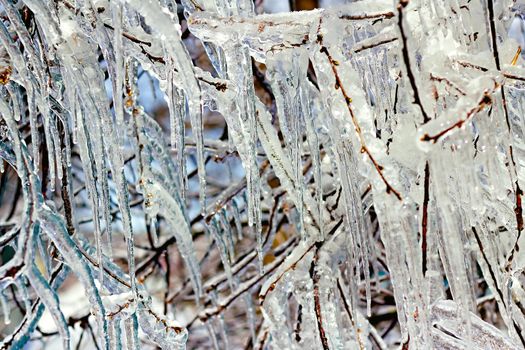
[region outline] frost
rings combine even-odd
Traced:
[[[163,0],[0,0],[0,348],[154,349],[214,348],[219,349],[517,349],[525,347],[525,319],[523,190],[525,186],[525,4],[518,1],[386,0],[341,1]]]

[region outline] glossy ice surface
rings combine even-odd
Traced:
[[[525,266],[522,199],[525,186],[525,60],[525,6],[516,1],[418,0],[365,0],[314,10],[259,15],[265,1],[237,0],[0,0],[0,51],[1,263],[0,269],[1,349],[50,348],[150,349],[214,348],[219,349],[519,349],[525,347]]]

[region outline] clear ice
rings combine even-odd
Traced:
[[[525,270],[523,200],[525,185],[525,3],[520,0],[388,0],[328,1],[213,0],[0,0],[0,349],[156,349],[525,349]]]

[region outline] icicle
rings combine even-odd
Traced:
[[[45,308],[40,299],[37,300],[35,304],[31,305],[31,302],[27,293],[27,291],[23,283],[17,283],[17,288],[23,292],[23,295],[26,313],[25,317],[27,321],[22,325],[20,332],[5,337],[0,343],[0,349],[5,350],[13,348],[17,349],[21,349],[30,339],[28,335],[32,333],[36,328]],[[64,281],[65,278],[69,272],[69,269],[63,265],[61,265],[52,272],[57,277],[51,282],[51,287],[56,290]]]
[[[227,213],[225,208],[223,208],[218,215],[219,216],[219,220],[222,226],[223,231],[226,235],[226,239],[227,243],[229,259],[230,261],[234,261],[235,259],[235,255],[233,231],[230,225],[227,217]]]
[[[52,263],[49,255],[46,249],[46,243],[43,236],[39,233],[41,232],[37,232],[33,234],[37,237],[35,237],[37,248],[41,259],[45,269],[45,271],[49,276],[50,274],[52,269],[51,268],[51,263]]]
[[[320,220],[320,233],[321,237],[324,237],[324,226],[322,218],[323,210],[322,185],[323,181],[321,167],[320,144],[314,113],[311,111],[310,90],[312,87],[310,83],[303,79],[300,86],[300,91],[301,107],[304,112],[304,116],[306,128],[306,136],[312,161],[312,165],[316,187],[317,213]]]
[[[240,213],[238,199],[234,198],[231,205],[232,207],[232,213],[236,228],[238,239],[239,240],[243,239],[243,234],[242,230]]]
[[[370,0],[306,12],[256,15],[252,0],[104,0],[61,2],[0,0],[4,20],[0,22],[0,148],[2,181],[11,181],[14,172],[19,178],[23,208],[17,205],[9,223],[1,224],[0,244],[16,251],[0,268],[1,287],[14,283],[27,311],[13,334],[2,339],[0,349],[23,348],[47,307],[64,339],[68,337],[56,290],[72,269],[85,292],[97,322],[96,341],[105,348],[122,348],[121,337],[129,348],[139,348],[142,335],[164,349],[185,348],[189,331],[151,310],[158,300],[150,299],[140,281],[156,279],[156,267],[137,277],[134,258],[145,259],[148,268],[161,251],[135,256],[134,211],[143,210],[159,250],[176,243],[198,302],[192,320],[203,321],[215,348],[238,345],[236,335],[226,329],[237,306],[244,307],[249,324],[242,328],[242,336],[252,336],[252,346],[283,348],[388,348],[395,336],[385,337],[357,311],[365,298],[368,317],[378,309],[372,298],[384,288],[393,291],[401,348],[475,348],[484,346],[518,348],[524,344],[525,318],[519,310],[525,295],[517,278],[525,268],[522,202],[525,177],[524,84],[524,6],[490,1],[468,3],[466,7],[453,2]],[[138,67],[163,90],[170,114],[171,155],[163,128],[138,105]],[[225,271],[202,282],[200,254],[203,226],[216,245]],[[199,205],[186,198],[188,186],[185,151],[185,121],[190,121],[197,162]],[[207,173],[224,166],[205,162],[208,154],[227,155],[229,181],[235,181],[244,170],[245,179],[217,193],[215,183],[206,189]],[[221,113],[226,123],[228,141],[204,140],[203,110]],[[512,339],[470,314],[491,298],[496,301],[499,316]],[[125,266],[119,268],[110,260],[112,229],[121,228],[126,242]],[[92,230],[73,230],[79,208],[92,214]],[[108,299],[128,293],[131,305],[115,313]],[[261,286],[262,316],[255,313],[250,293]],[[201,43],[216,71],[205,72],[200,58]],[[190,35],[183,40],[178,16],[185,16]],[[479,277],[494,294],[475,299],[480,292]],[[165,230],[174,237],[158,243],[157,226]],[[69,198],[52,192],[60,179]],[[192,327],[189,348],[200,340],[198,330]],[[216,294],[203,295],[203,284],[216,287]],[[127,138],[127,116],[137,138]],[[42,156],[49,167],[40,181]],[[252,272],[256,254],[262,275]],[[130,211],[130,198],[144,203]],[[449,287],[453,301],[440,301]],[[37,240],[33,252],[27,244],[29,237]],[[12,194],[9,182],[0,194]],[[472,14],[484,14],[484,20],[473,20]],[[257,340],[254,320],[261,321]],[[236,300],[235,309],[221,312]],[[223,295],[226,279],[231,293]],[[255,246],[254,250],[243,255],[242,249]],[[37,231],[41,220],[44,237]]]
[[[252,339],[252,344],[256,344],[256,320],[255,309],[253,305],[253,301],[252,294],[249,292],[244,294],[244,300],[246,304],[247,310],[246,309],[247,319],[250,331],[250,335]]]
[[[48,91],[46,85],[43,86],[41,94],[36,97],[36,102],[39,111],[42,116],[46,147],[47,147],[47,154],[49,165],[49,191],[54,192],[55,190],[58,174],[61,174],[61,163],[58,162],[61,158],[60,143],[60,137],[56,129],[55,120],[53,120],[50,110]]]
[[[113,35],[114,39],[113,46],[115,61],[114,65],[115,67],[115,73],[113,97],[115,114],[118,130],[122,130],[124,126],[124,114],[123,97],[124,71],[125,67],[123,53],[124,55],[124,50],[122,38],[123,26],[123,5],[119,2],[112,2],[112,16],[114,28],[114,33]]]
[[[144,164],[143,170],[143,174],[144,179],[142,185],[145,197],[149,199],[145,203],[145,209],[148,215],[162,215],[168,222],[173,229],[172,231],[177,240],[179,250],[190,271],[190,277],[197,297],[202,293],[201,276],[198,262],[195,256],[195,252],[189,225],[181,198],[177,194],[171,191],[177,187],[170,177],[174,175],[174,172],[167,172],[168,178],[154,171],[150,164]],[[153,137],[149,136],[145,125],[154,130],[159,126],[146,116],[137,117],[136,119],[139,130],[143,130],[139,133],[139,139],[142,143],[145,154],[154,153],[161,158],[166,158],[160,163],[168,169],[175,168],[167,156],[164,145],[160,142],[155,145]]]
[[[305,49],[299,49],[292,52],[284,51],[268,56],[266,63],[268,68],[269,77],[272,82],[272,89],[276,97],[280,125],[288,147],[292,166],[295,187],[299,203],[303,201],[304,186],[303,182],[302,163],[302,146],[304,109],[301,105],[301,89],[300,85],[306,76],[308,57]],[[302,205],[298,205],[297,210],[299,215],[300,227],[301,233],[304,229],[304,209]],[[315,153],[319,153],[316,148]]]
[[[149,224],[151,232],[151,234],[153,238],[153,242],[154,246],[158,246],[159,242],[159,233],[157,227],[158,224],[156,215],[152,215],[150,218]]]
[[[107,321],[105,317],[105,312],[100,295],[96,287],[93,279],[85,261],[82,257],[75,244],[70,237],[63,222],[58,215],[54,214],[45,204],[41,204],[38,214],[41,224],[43,230],[53,242],[64,258],[74,270],[77,275],[82,282],[89,299],[92,307],[95,314],[101,335],[100,339],[103,348],[107,348],[109,341],[106,331],[107,329]]]
[[[96,180],[97,176],[95,156],[90,145],[89,135],[87,131],[87,127],[84,124],[83,117],[79,121],[79,148],[81,156],[83,160],[82,164],[84,168],[87,179],[86,186],[91,201],[93,214],[93,221],[95,228],[95,236],[98,261],[99,266],[101,267],[99,273],[99,282],[103,285],[103,265],[102,261],[103,257],[101,240],[102,232],[99,213],[100,203]],[[108,204],[104,195],[104,202],[102,205],[102,209],[108,208]]]
[[[120,350],[122,349],[121,332],[121,328],[120,324],[121,322],[121,318],[117,316],[113,319],[108,320],[108,334],[110,341],[110,349],[113,350]]]
[[[226,325],[224,320],[224,316],[223,314],[219,314],[216,318],[219,324],[220,333],[222,338],[223,342],[221,349],[230,349],[230,347],[227,334]],[[212,291],[209,295],[211,301],[214,306],[216,306],[219,301],[217,295],[216,291]]]
[[[213,346],[215,350],[219,350],[221,349],[219,346],[217,337],[212,323],[210,322],[206,322],[206,328],[210,337],[212,341]]]
[[[201,101],[201,90],[198,82],[194,74],[193,65],[180,37],[181,36],[180,27],[168,13],[168,11],[163,11],[162,7],[157,4],[150,2],[146,3],[136,0],[126,0],[131,6],[140,11],[148,24],[161,35],[167,52],[177,64],[176,68],[181,75],[181,87],[185,90],[187,106],[192,124],[192,132],[197,144],[197,164],[199,181],[201,212],[204,212],[206,208],[206,179],[204,157],[204,152]],[[172,32],[176,33],[175,37]]]
[[[29,71],[24,59],[18,48],[12,40],[10,35],[4,23],[0,23],[0,40],[7,51],[16,69],[20,74],[23,80],[26,89],[31,130],[31,136],[33,163],[36,167],[39,163],[39,154],[40,138],[38,132],[38,126],[36,106],[36,100],[35,91],[37,88],[34,84],[32,75]],[[24,48],[30,52],[29,56],[34,68],[38,72],[42,72],[41,66],[38,62],[32,49],[31,41],[23,25],[19,19],[18,11],[14,9],[12,4],[2,0],[2,5],[9,15],[11,24],[14,25],[21,39],[24,43]]]
[[[185,103],[184,104],[185,97],[183,92],[178,90],[174,81],[175,68],[172,62],[172,58],[167,57],[169,63],[167,71],[167,98],[170,114],[170,118],[171,146],[172,150],[176,152],[176,164],[178,168],[177,175],[182,200],[185,201],[185,191],[187,187],[186,161],[185,154]]]
[[[56,175],[59,181],[61,181],[63,177],[63,163],[60,136],[57,129],[56,122],[52,120],[50,124],[53,146],[55,151],[56,169],[57,174]]]
[[[220,254],[221,261],[223,265],[230,287],[233,292],[234,289],[234,283],[230,257],[227,243],[224,240],[224,236],[223,232],[220,227],[219,220],[218,218],[214,216],[209,226],[209,230],[215,242]]]
[[[244,143],[241,148],[238,144],[239,152],[245,154],[244,166],[246,170],[248,202],[248,225],[254,229],[257,240],[257,248],[259,253],[259,262],[260,272],[263,273],[262,236],[260,198],[260,188],[259,169],[256,156],[257,152],[257,143],[258,139],[257,135],[255,101],[255,93],[252,78],[251,59],[246,50],[236,46],[225,49],[225,55],[227,63],[230,67],[228,74],[236,84],[239,103],[241,113],[238,116],[241,128],[245,134]]]
[[[30,280],[36,292],[42,300],[51,314],[58,328],[58,330],[63,342],[64,349],[70,349],[70,336],[67,322],[60,308],[57,294],[52,289],[48,284],[46,280],[35,265],[33,264],[30,269],[29,274]]]
[[[140,344],[138,343],[137,334],[138,330],[137,328],[136,319],[132,317],[130,317],[124,321],[126,337],[126,341],[127,349],[130,350],[136,350],[140,349]]]
[[[106,236],[104,239],[102,236],[104,231],[100,230],[100,237],[98,237],[97,248],[97,255],[99,264],[100,272],[100,282],[103,286],[103,261],[104,251],[107,251],[111,253],[110,237],[112,236],[112,226],[110,210],[110,200],[109,185],[107,181],[103,181],[101,185],[102,188],[101,205],[103,209],[103,217],[105,225],[105,230]],[[106,179],[108,176],[108,169],[104,168],[101,176]]]
[[[330,348],[342,348],[343,344],[342,335],[340,331],[341,328],[338,323],[338,311],[335,303],[331,302],[331,296],[337,291],[335,279],[338,278],[329,272],[333,270],[332,262],[332,258],[335,253],[344,240],[343,235],[332,236],[332,239],[324,244],[315,254],[314,260],[316,264],[312,263],[313,275],[314,301],[316,303],[316,311],[320,315],[316,315],[318,322],[322,322],[322,328],[326,332],[324,336],[327,343],[330,344]]]
[[[21,279],[15,281],[15,284],[17,288],[21,293],[22,295],[22,299],[24,303],[24,307],[27,315],[30,311],[32,306],[31,304],[31,300],[28,289],[26,285],[26,284],[29,285],[29,283],[26,278],[19,278]]]
[[[317,239],[319,235],[319,218],[307,208],[315,208],[316,204],[310,194],[306,192],[302,194],[302,200],[299,194],[301,187],[296,181],[296,174],[291,166],[290,158],[284,152],[278,139],[277,133],[271,122],[271,117],[259,101],[257,105],[257,110],[259,117],[257,121],[259,132],[259,137],[262,145],[265,150],[278,178],[281,182],[284,188],[286,188],[291,199],[297,207],[306,207],[304,211],[307,216],[304,221],[305,223],[305,230],[304,239],[308,239],[313,238]]]
[[[6,91],[7,90],[9,94],[9,98],[12,105],[13,115],[14,113],[13,117],[16,122],[19,122],[21,119],[21,108],[19,100],[20,97],[18,91],[15,91],[12,85],[7,83],[6,87]]]
[[[2,310],[3,316],[3,321],[5,325],[9,325],[11,323],[10,316],[10,306],[8,301],[7,300],[6,296],[5,296],[3,291],[1,292],[0,293],[0,305]]]

